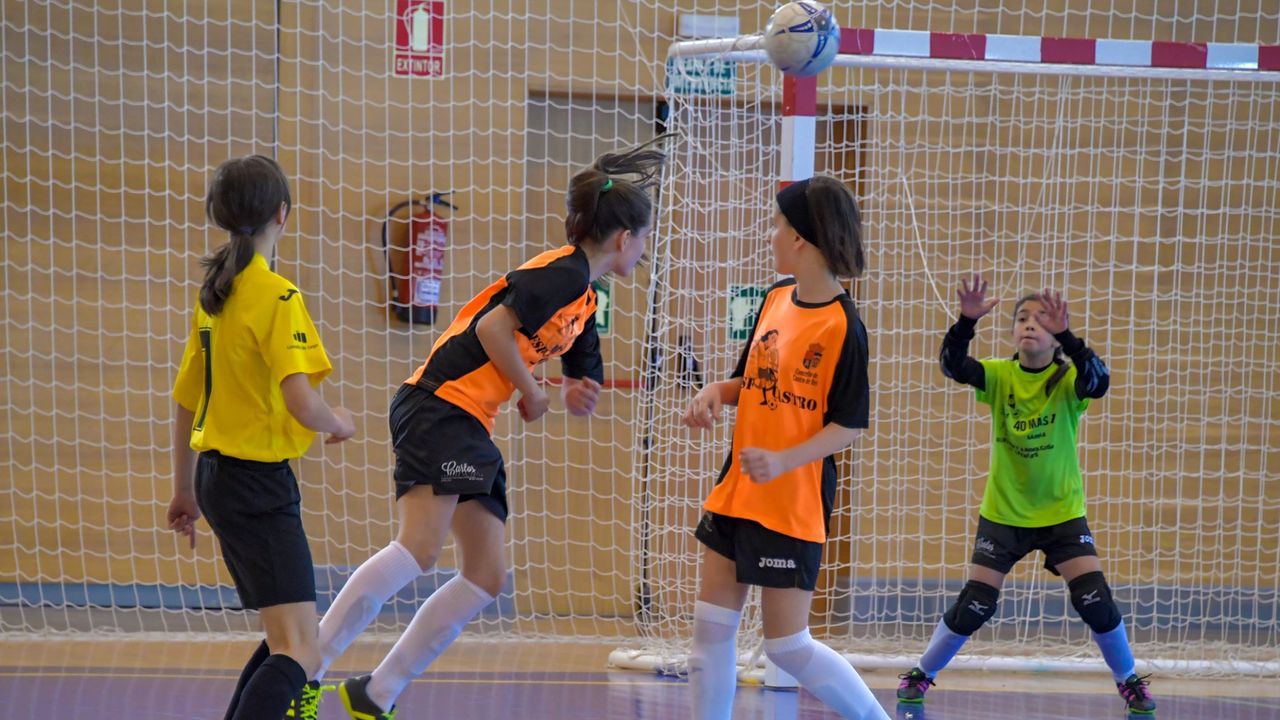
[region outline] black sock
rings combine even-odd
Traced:
[[[244,688],[240,702],[232,720],[280,720],[307,680],[306,672],[293,658],[282,654],[272,654],[264,661]]]
[[[240,676],[223,720],[232,720],[243,692],[250,679],[270,654],[266,641],[262,641],[244,667]]]

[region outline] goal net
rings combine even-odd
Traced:
[[[736,65],[738,94],[674,96],[671,125],[683,138],[664,187],[654,279],[658,356],[670,356],[687,337],[711,380],[729,376],[763,291],[773,280],[767,236],[779,182],[825,172],[846,181],[863,204],[869,272],[850,287],[871,336],[872,418],[870,431],[841,460],[841,484],[813,609],[814,632],[863,664],[910,667],[965,579],[988,465],[990,419],[971,391],[944,379],[936,363],[941,339],[956,316],[959,278],[980,272],[1003,301],[981,325],[970,352],[977,357],[1009,356],[1012,301],[1030,291],[1059,288],[1069,301],[1072,328],[1110,365],[1111,389],[1083,418],[1080,451],[1091,528],[1139,658],[1165,670],[1275,672],[1277,587],[1280,583],[1280,426],[1275,404],[1280,292],[1280,160],[1280,73],[1105,66],[1103,53],[1070,66],[1051,64],[1048,40],[1042,62],[997,62],[966,49],[964,61],[928,56],[949,38],[907,33],[846,33],[840,64],[822,76],[807,112],[803,82],[783,81],[748,39],[676,45],[674,65],[700,73],[709,58]],[[642,580],[642,647],[615,654],[615,662],[679,669],[690,634],[701,547],[689,534],[729,446],[730,422],[706,436],[683,429],[678,419],[692,392],[669,370],[642,403],[655,425],[634,511],[642,534],[635,575]],[[1045,571],[1036,552],[1010,574],[995,618],[965,649],[960,663],[1060,669],[1102,667],[1087,630],[1071,608],[1064,582]],[[744,662],[761,635],[754,604],[743,629]]]
[[[336,369],[321,391],[356,414],[359,436],[339,446],[315,446],[296,465],[323,609],[353,569],[395,537],[387,403],[461,306],[502,272],[563,241],[563,200],[570,176],[600,153],[651,139],[664,123],[679,133],[647,265],[603,285],[607,388],[591,421],[553,411],[533,426],[504,411],[494,432],[510,474],[509,586],[469,629],[490,638],[602,640],[659,664],[678,665],[693,605],[698,551],[688,533],[727,447],[727,429],[695,435],[676,423],[696,385],[727,375],[769,274],[764,237],[776,182],[803,163],[851,182],[866,211],[870,273],[852,289],[872,335],[873,430],[841,460],[842,486],[813,617],[816,632],[849,653],[915,654],[964,575],[987,458],[987,423],[969,393],[942,381],[934,361],[961,273],[983,271],[1005,298],[1050,284],[1067,292],[1075,326],[1112,366],[1113,390],[1085,416],[1082,453],[1092,527],[1142,655],[1186,662],[1258,661],[1277,644],[1280,502],[1276,380],[1280,251],[1276,250],[1280,128],[1275,84],[1258,72],[1145,75],[1142,68],[1069,76],[940,62],[924,67],[837,67],[821,77],[809,149],[788,126],[781,77],[754,56],[699,69],[666,59],[682,15],[698,9],[734,20],[743,32],[764,26],[770,7],[727,3],[361,0],[201,3],[6,2],[0,21],[0,224],[0,635],[87,636],[194,633],[215,637],[257,630],[240,605],[206,525],[193,552],[163,528],[170,487],[170,391],[200,277],[198,259],[226,239],[203,219],[203,197],[212,169],[227,158],[255,152],[276,156],[291,179],[295,206],[274,266],[300,287]],[[989,21],[1005,32],[1276,42],[1274,16],[1246,9],[1184,18],[1029,0],[999,18],[941,1],[831,2],[842,25],[974,31]],[[1010,580],[999,617],[968,653],[1061,660],[1092,655],[1058,582],[1026,561]],[[389,308],[389,281],[404,279],[410,209],[388,210],[439,191],[456,207],[427,206],[448,222],[435,325],[405,325]],[[395,634],[458,564],[450,546],[437,568],[397,594],[371,632]],[[1007,354],[1000,313],[982,325],[974,353]]]

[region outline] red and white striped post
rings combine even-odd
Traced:
[[[817,77],[799,78],[785,76],[783,86],[783,116],[782,121],[780,189],[813,176],[816,146]]]
[[[799,78],[784,75],[783,90],[783,107],[781,149],[781,176],[779,180],[779,190],[793,183],[807,179],[814,175],[816,144],[817,77]],[[764,664],[764,685],[771,688],[798,688],[798,681],[775,664],[766,654]]]

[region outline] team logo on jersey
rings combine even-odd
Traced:
[[[1009,417],[1016,419],[1022,418],[1022,414],[1016,402],[1015,396],[1011,390],[1008,394],[1006,401],[1006,412]]]
[[[758,404],[773,410],[780,405],[791,405],[807,411],[817,411],[819,406],[818,401],[789,390],[779,389],[780,374],[779,341],[780,335],[778,329],[769,329],[762,334],[752,347],[747,372],[743,380],[743,390],[759,390],[762,398]],[[816,385],[816,379],[812,384],[805,380],[798,381]],[[806,372],[797,369],[797,373]]]
[[[305,332],[295,330],[291,336],[293,343],[288,345],[286,349],[293,350],[309,350],[317,347],[319,343],[311,340]]]
[[[547,332],[541,331],[529,338],[529,342],[542,360],[561,355],[573,344],[580,332],[578,325],[580,319],[575,315],[571,315],[565,323],[555,325],[548,323],[544,328]]]
[[[778,342],[779,330],[771,329],[765,332],[755,344],[752,351],[755,356],[755,374],[756,386],[761,390],[762,398],[760,404],[775,409],[779,400],[778,392],[779,364]]]
[[[816,371],[821,362],[825,348],[819,343],[810,343],[801,361],[802,367],[796,368],[792,378],[795,383],[817,386],[820,380],[819,375]]]
[[[813,343],[809,345],[802,362],[805,369],[810,370],[816,369],[820,363],[825,349],[820,343]]]

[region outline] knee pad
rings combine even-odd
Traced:
[[[965,585],[954,603],[944,616],[944,621],[950,630],[958,635],[971,636],[995,614],[1000,591],[989,585],[971,580]]]
[[[1096,633],[1102,634],[1115,629],[1121,622],[1122,618],[1119,610],[1112,597],[1111,591],[1102,572],[1096,571],[1081,575],[1068,584],[1072,604],[1083,621]]]

